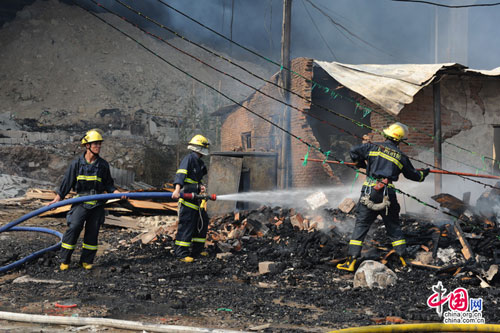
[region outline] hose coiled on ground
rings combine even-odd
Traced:
[[[63,235],[60,232],[44,228],[32,227],[17,227],[15,226],[33,217],[58,207],[77,203],[85,201],[100,200],[106,200],[120,198],[124,196],[128,198],[169,198],[173,194],[170,192],[125,192],[120,193],[100,194],[77,197],[57,202],[49,206],[45,206],[29,213],[1,227],[0,228],[0,233],[8,231],[32,231],[49,233],[59,237],[60,241],[56,244],[47,248],[38,251],[31,254],[24,258],[0,268],[0,273],[5,272],[21,265],[26,262],[34,259],[49,251],[56,251],[61,245]]]

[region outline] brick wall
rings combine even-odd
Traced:
[[[244,150],[269,151],[280,151],[283,132],[269,123],[241,107],[226,116],[221,129],[221,151]],[[339,179],[333,173],[330,167],[326,164],[310,162],[305,167],[302,160],[307,152],[308,146],[295,138],[291,137],[290,167],[292,187],[305,187],[318,185],[339,184]],[[299,110],[289,108],[291,132],[296,136],[313,146],[319,147],[319,144],[306,120],[305,112],[310,109],[310,103],[298,96],[291,94],[289,103]],[[285,109],[284,105],[265,96],[257,91],[246,100],[243,105],[267,119],[279,124]],[[291,75],[292,91],[311,100],[311,83],[303,78],[311,80],[313,75],[312,69],[313,63],[312,59],[298,58],[292,61],[292,70],[302,76]],[[283,99],[278,88],[272,84],[267,84],[260,89],[264,93],[275,97],[281,100]],[[251,132],[251,149],[242,144],[241,135],[247,132]],[[312,148],[309,152],[309,158],[325,158]],[[277,83],[278,76],[274,75],[271,80]]]
[[[409,128],[408,141],[415,146],[401,145],[401,149],[410,156],[414,156],[423,151],[433,149],[433,124],[434,120],[433,101],[433,88],[431,84],[416,94],[412,103],[405,106],[397,116],[389,114],[377,106],[356,94],[352,93],[354,99],[376,111],[370,114],[371,127],[381,130],[396,121],[406,124]],[[221,136],[221,147],[222,151],[241,150],[274,151],[279,152],[282,138],[282,131],[244,109],[240,107],[227,115],[222,127]],[[303,187],[321,185],[341,184],[340,180],[334,173],[331,167],[326,164],[310,162],[304,167],[302,159],[308,151],[308,146],[295,138],[291,138],[291,146],[290,163],[293,187]],[[291,133],[313,146],[321,147],[309,125],[305,114],[311,107],[310,103],[299,97],[292,94],[290,104],[301,110],[290,109],[291,115]],[[244,105],[258,114],[279,124],[285,108],[284,105],[256,92],[248,98]],[[446,108],[446,103],[441,102],[442,131],[444,140],[472,126],[470,120],[463,118],[458,111]],[[292,61],[292,69],[307,79],[313,80],[312,59],[298,58]],[[300,77],[292,75],[292,90],[298,94],[312,100],[311,83]],[[282,96],[276,86],[267,84],[260,91],[282,100]],[[252,148],[242,146],[241,134],[247,132],[251,134]],[[309,158],[324,159],[323,155],[314,149],[310,149]],[[368,134],[372,141],[384,141],[383,137],[374,131]],[[442,86],[454,78],[443,78],[441,82]],[[271,79],[277,82],[278,76],[274,75]],[[347,184],[351,179],[346,179]],[[444,92],[442,88],[442,100]]]
[[[405,106],[397,116],[387,113],[373,105],[368,106],[376,111],[371,113],[371,127],[381,130],[397,120],[409,127],[408,141],[416,146],[401,145],[400,148],[409,155],[414,156],[423,150],[429,149],[433,149],[434,118],[433,86],[429,85],[416,94],[412,103]],[[441,101],[441,126],[442,134],[444,139],[448,138],[465,129],[469,129],[471,125],[470,121],[460,116],[457,112],[447,109],[445,105]],[[371,133],[372,140],[377,141],[383,140],[382,136],[375,133]]]

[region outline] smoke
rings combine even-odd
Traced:
[[[436,209],[423,205],[415,200],[406,196],[399,194],[398,199],[400,203],[402,213],[414,213],[421,214],[428,217],[437,225],[445,223],[449,223],[453,218],[449,215],[442,212],[449,212],[446,208],[440,207],[440,204],[431,198],[435,195],[434,175],[430,174],[423,183],[412,182],[405,180],[397,182],[396,186],[403,191],[412,195],[425,202],[438,208]],[[465,203],[469,205],[474,213],[480,213],[481,208],[477,206],[479,197],[485,192],[492,188],[463,179],[457,176],[447,175],[443,175],[442,182],[442,188],[441,193],[448,194],[453,196],[460,200],[464,200],[464,195],[470,194],[470,198]],[[496,206],[490,207],[491,211],[496,213],[497,218],[500,217],[500,201]],[[494,182],[482,179],[480,181],[486,184],[494,185]]]
[[[415,3],[389,1],[355,0],[334,1],[328,0],[294,0],[292,6],[292,32],[291,57],[308,57],[320,60],[350,63],[367,63],[390,64],[449,62],[458,62],[475,69],[491,69],[499,66],[496,55],[500,52],[500,44],[492,42],[491,37],[500,34],[500,28],[496,21],[500,13],[500,6],[450,9]],[[218,0],[206,1],[162,0],[180,11],[238,43],[278,62],[281,52],[282,0],[256,0],[252,1]],[[261,60],[170,9],[157,0],[129,1],[122,0],[144,14],[193,40],[235,57],[261,62]],[[146,20],[139,18],[114,0],[101,0],[103,6],[117,11],[141,25],[154,29]],[[98,11],[97,7],[87,0],[77,1]]]
[[[354,218],[343,220],[338,220],[334,222],[326,210],[338,208],[340,203],[347,198],[352,198],[356,203],[359,196],[359,188],[340,186],[335,187],[305,188],[301,188],[290,190],[262,191],[240,193],[221,195],[217,195],[217,200],[232,201],[242,201],[256,203],[262,205],[274,207],[293,208],[304,216],[309,217],[321,216],[323,222],[317,227],[321,230],[329,230],[331,226],[335,226],[337,232],[345,234],[350,234],[354,227]]]

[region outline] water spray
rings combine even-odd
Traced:
[[[352,188],[345,186],[334,186],[336,187],[312,188],[302,188],[283,190],[246,192],[218,195],[217,198],[218,201],[239,201],[263,204],[269,206],[274,206],[300,208],[311,210],[311,206],[306,199],[319,193],[323,193],[328,198],[328,202],[327,206],[332,208],[336,207],[341,201],[347,197],[354,197],[359,195],[358,192],[352,193]]]

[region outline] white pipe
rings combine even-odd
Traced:
[[[244,331],[225,330],[221,329],[203,328],[184,326],[150,324],[146,324],[139,322],[103,318],[81,317],[68,317],[41,315],[26,314],[0,311],[0,319],[10,321],[37,323],[47,324],[64,325],[84,326],[89,325],[97,325],[132,330],[158,332],[182,332],[186,333],[195,332],[226,333],[240,333]]]

